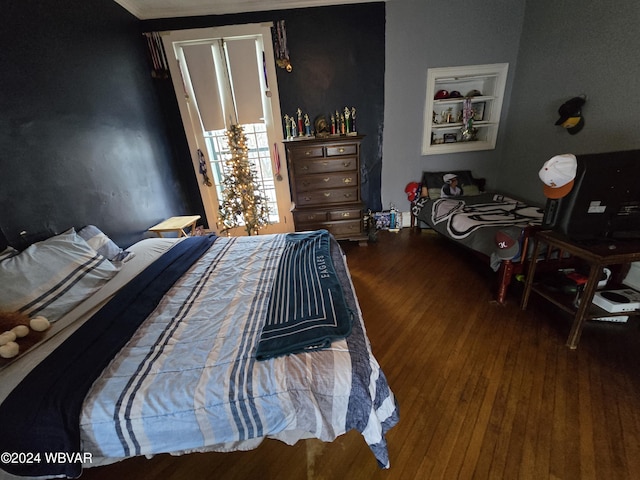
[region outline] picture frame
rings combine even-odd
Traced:
[[[474,102],[476,103],[472,103],[472,108],[474,112],[473,121],[482,121],[484,118],[484,114],[486,103],[487,102]]]

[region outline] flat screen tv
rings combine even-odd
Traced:
[[[573,188],[564,198],[547,200],[543,222],[543,228],[551,229],[565,235],[574,240],[592,242],[616,240],[640,240],[640,150],[632,150],[593,154],[577,155],[577,170]]]

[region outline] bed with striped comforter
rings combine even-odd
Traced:
[[[79,449],[92,453],[94,462],[108,463],[132,456],[165,453],[179,454],[197,451],[228,451],[254,448],[265,438],[275,438],[291,444],[302,438],[317,438],[327,442],[352,429],[360,431],[381,467],[390,467],[385,434],[399,420],[396,401],[370,348],[360,311],[343,255],[337,243],[331,237],[331,256],[336,278],[341,284],[347,309],[353,316],[348,337],[334,340],[325,348],[257,360],[256,355],[281,257],[287,249],[286,235],[262,235],[252,237],[218,238],[170,289],[92,384],[82,403],[79,418]],[[77,465],[71,465],[67,470],[52,474],[77,475]]]

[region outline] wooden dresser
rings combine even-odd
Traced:
[[[323,229],[330,231],[336,239],[358,241],[365,245],[368,238],[364,231],[363,218],[364,205],[361,200],[360,179],[360,146],[363,136],[332,137],[285,141],[290,181],[290,187],[293,204],[292,210],[296,231]]]

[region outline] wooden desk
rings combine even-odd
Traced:
[[[196,215],[192,216],[178,216],[172,217],[150,228],[149,231],[155,232],[160,238],[164,232],[177,232],[179,237],[188,236],[185,228],[189,227],[192,234],[195,231],[196,223],[201,217],[200,215]]]
[[[534,237],[534,244],[532,260],[529,267],[521,303],[521,308],[525,311],[531,291],[535,292],[566,312],[573,314],[574,318],[566,345],[572,349],[576,349],[586,320],[599,317],[634,314],[633,312],[609,313],[592,303],[593,297],[604,266],[626,264],[640,260],[640,243],[632,241],[611,241],[603,244],[593,245],[576,243],[564,236],[551,231],[538,231]],[[533,259],[538,259],[542,251],[543,243],[549,248],[559,250],[561,257],[563,252],[583,261],[589,265],[589,273],[588,280],[584,287],[579,305],[575,307],[566,297],[549,291],[534,281],[537,264],[546,262],[537,262]],[[562,260],[550,261],[550,263],[560,265]]]

